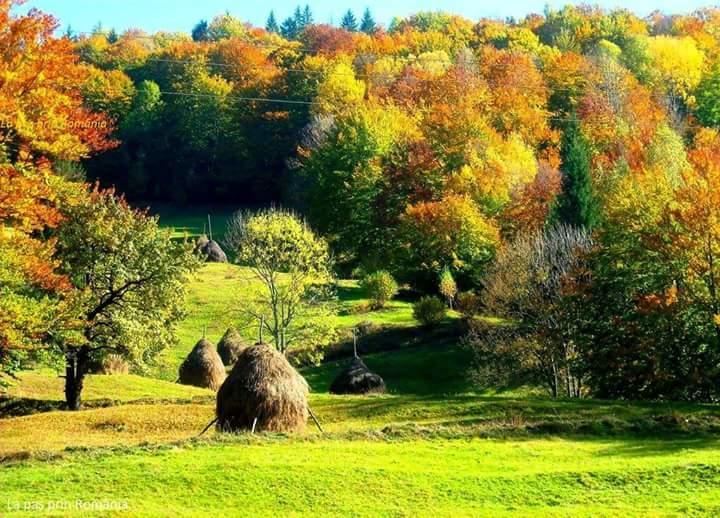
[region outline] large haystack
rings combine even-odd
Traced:
[[[280,432],[299,431],[305,427],[309,412],[307,398],[309,389],[305,380],[289,363],[283,355],[267,344],[258,344],[242,351],[234,367],[217,394],[217,426],[219,430],[231,432],[253,429],[253,422],[257,431],[276,431]]]
[[[229,328],[224,335],[218,344],[217,350],[225,366],[230,366],[235,364],[241,352],[249,346],[249,345],[235,328]]]
[[[180,384],[191,385],[218,391],[226,376],[226,372],[221,359],[214,347],[210,342],[203,338],[196,345],[182,364],[179,371],[179,380]]]
[[[383,379],[377,374],[372,372],[358,356],[351,361],[350,365],[337,376],[331,385],[330,392],[334,394],[360,394],[383,393],[387,390]]]

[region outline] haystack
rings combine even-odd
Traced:
[[[214,390],[218,390],[226,377],[225,369],[221,359],[214,347],[210,342],[203,338],[196,345],[182,364],[179,371],[179,383],[186,385],[191,385]]]
[[[259,344],[242,350],[234,367],[217,394],[217,426],[219,430],[231,432],[253,429],[253,423],[256,431],[275,431],[280,432],[299,431],[304,428],[309,414],[307,397],[309,389],[306,381],[290,364],[283,355],[267,344]]]
[[[372,372],[358,356],[354,357],[349,366],[338,375],[331,385],[330,392],[334,394],[359,394],[384,393],[386,389],[384,381],[378,374]]]
[[[224,335],[218,344],[217,350],[225,366],[230,366],[235,364],[240,353],[249,345],[235,328],[229,328]]]
[[[195,246],[196,252],[204,256],[207,262],[228,263],[227,255],[216,241],[210,239],[205,235],[201,235],[197,240]]]
[[[107,356],[95,357],[90,360],[87,366],[87,372],[91,374],[102,375],[120,375],[129,373],[130,367],[127,361],[119,354],[108,354]]]
[[[195,250],[198,252],[202,252],[209,242],[210,241],[206,234],[202,234],[204,235],[200,235],[196,241],[195,246]]]
[[[111,354],[103,359],[100,373],[106,375],[121,375],[129,373],[129,364],[121,355],[115,354]]]
[[[225,253],[220,246],[216,241],[210,240],[203,250],[203,254],[204,253],[208,262],[223,263],[229,262]]]

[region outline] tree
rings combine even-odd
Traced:
[[[710,297],[704,283],[712,278],[702,266],[709,264],[705,255],[707,236],[712,234],[711,225],[700,216],[708,208],[701,198],[696,210],[683,202],[663,171],[650,171],[626,175],[605,203],[605,216],[597,234],[596,244],[588,257],[589,277],[580,285],[577,317],[583,360],[587,374],[585,382],[594,396],[599,398],[714,400],[719,392],[715,372],[719,360],[716,333]],[[687,215],[705,228],[696,234],[685,229]],[[686,192],[691,196],[700,195],[692,188]],[[698,261],[692,267],[693,257]]]
[[[90,360],[112,353],[122,355],[140,368],[150,363],[159,352],[175,342],[174,327],[183,315],[182,307],[186,277],[199,263],[188,244],[174,242],[169,231],[159,229],[157,219],[129,207],[125,201],[116,197],[112,191],[102,191],[95,189],[84,200],[67,211],[65,220],[57,229],[57,257],[61,270],[70,280],[74,291],[68,298],[68,312],[73,316],[63,328],[52,331],[48,341],[50,351],[63,356],[66,365],[65,392],[68,409],[80,409],[83,384]]]
[[[266,23],[265,29],[269,32],[277,34],[281,33],[280,32],[280,28],[277,22],[275,15],[274,10],[271,10]]]
[[[697,107],[696,111],[699,121],[706,126],[711,127],[720,128],[720,64],[716,64],[704,76],[698,87],[696,96],[697,100]]]
[[[209,25],[207,33],[209,41],[218,41],[229,38],[241,36],[246,33],[246,28],[242,21],[234,17],[227,12],[223,14],[216,16]]]
[[[292,212],[279,209],[271,209],[253,213],[237,213],[231,221],[231,226],[234,230],[231,242],[234,246],[238,263],[249,266],[262,285],[257,294],[258,307],[249,309],[271,335],[275,346],[281,353],[286,354],[292,344],[298,342],[305,348],[315,348],[326,343],[332,336],[332,331],[325,329],[310,336],[312,330],[329,323],[321,316],[313,317],[313,309],[322,309],[323,289],[331,279],[331,262],[327,243],[315,234],[305,222]]]
[[[485,268],[492,260],[500,240],[499,232],[493,221],[484,215],[476,204],[468,196],[449,195],[439,202],[425,202],[408,206],[402,217],[400,231],[401,245],[398,271],[411,280],[416,287],[433,291],[437,289],[437,272],[445,265],[450,265],[462,285],[478,285],[483,276]]]
[[[280,31],[283,37],[289,40],[296,39],[300,33],[300,29],[296,20],[292,17],[287,17],[283,22],[281,26]]]
[[[341,28],[346,30],[350,32],[356,32],[358,28],[357,20],[352,10],[348,9],[348,10],[343,17],[341,21]]]
[[[363,14],[360,24],[360,31],[366,34],[371,35],[375,33],[377,29],[377,25],[371,13],[369,8],[366,8]]]
[[[82,189],[52,171],[55,162],[76,162],[94,152],[110,148],[115,145],[108,137],[114,128],[106,116],[90,111],[83,103],[81,86],[88,77],[88,67],[80,62],[68,38],[57,39],[52,35],[58,23],[52,18],[33,9],[25,15],[14,16],[11,12],[17,1],[0,0],[0,46],[5,50],[0,59],[0,118],[3,122],[0,150],[0,371],[18,365],[18,358],[41,346],[60,310],[60,300],[72,289],[67,277],[57,270],[58,263],[54,256],[54,241],[47,239],[49,233],[62,222],[64,208],[76,202]]]
[[[442,269],[439,277],[438,290],[440,294],[444,297],[450,309],[453,309],[453,304],[458,291],[456,283],[449,268],[446,267]]]
[[[561,150],[562,164],[561,170],[563,174],[562,193],[558,198],[556,210],[556,217],[562,223],[586,229],[591,230],[597,225],[599,216],[597,203],[593,191],[590,167],[590,149],[578,123],[573,121],[568,126],[563,135]]]
[[[590,250],[592,242],[588,233],[579,227],[561,225],[518,237],[506,247],[500,250],[486,277],[483,303],[489,313],[507,319],[510,325],[487,335],[481,332],[473,335],[471,342],[477,346],[477,351],[484,360],[492,360],[486,367],[492,370],[508,364],[523,365],[530,376],[537,376],[546,384],[554,398],[563,391],[569,397],[580,397],[583,379],[576,339],[574,306],[568,303],[577,277],[583,274],[584,255]],[[499,353],[515,356],[513,361],[492,356]]]
[[[310,7],[307,3],[303,11],[302,18],[302,22],[303,28],[305,28],[310,25],[314,24],[314,20],[312,12]]]
[[[209,34],[208,32],[209,28],[207,20],[202,20],[197,23],[193,29],[191,34],[193,41],[200,42],[209,40]]]

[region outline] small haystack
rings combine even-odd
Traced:
[[[226,376],[225,369],[219,355],[212,344],[203,337],[196,345],[182,364],[179,371],[179,383],[186,385],[191,385],[218,391]]]
[[[217,242],[212,240],[204,247],[203,252],[208,262],[223,263],[229,262],[225,253]]]
[[[217,426],[220,431],[233,432],[247,430],[287,432],[302,430],[305,426],[309,413],[307,397],[309,390],[307,382],[290,364],[283,355],[267,344],[259,344],[242,350],[234,367],[217,394]]]
[[[124,375],[129,374],[129,364],[121,355],[115,354],[110,354],[104,358],[101,365],[100,374],[107,375]]]
[[[338,375],[331,385],[330,392],[334,394],[360,394],[383,393],[387,390],[383,379],[377,374],[372,372],[358,356],[354,357],[349,366]]]
[[[217,350],[225,366],[230,366],[235,364],[240,353],[249,346],[249,345],[235,328],[229,328],[224,335],[218,344]]]
[[[199,236],[195,244],[195,251],[198,252],[203,252],[203,251],[210,241],[211,240],[207,237],[208,236],[204,234],[200,236]]]

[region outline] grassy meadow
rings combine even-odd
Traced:
[[[178,331],[179,345],[165,352],[151,375],[88,376],[84,393],[85,409],[75,413],[62,411],[62,373],[47,369],[21,373],[0,403],[0,516],[19,516],[35,511],[60,515],[83,515],[73,502],[119,502],[134,515],[204,516],[210,513],[250,513],[254,515],[454,516],[501,515],[517,513],[545,516],[614,516],[717,515],[720,511],[720,408],[713,405],[551,399],[534,387],[480,391],[468,380],[472,356],[451,332],[458,316],[452,314],[439,332],[417,329],[409,302],[395,301],[382,311],[356,313],[354,308],[367,302],[356,281],[339,281],[337,308],[338,323],[347,329],[364,320],[380,326],[379,337],[361,343],[365,363],[384,378],[390,392],[380,396],[335,396],[327,393],[332,379],[348,361],[339,350],[326,364],[301,369],[312,389],[310,404],[326,431],[322,435],[310,422],[304,434],[224,435],[211,430],[198,436],[214,416],[214,393],[176,384],[177,367],[203,333],[216,342],[230,323],[237,321],[242,302],[254,281],[251,271],[232,265],[209,264],[196,274],[189,287],[188,315]],[[53,512],[49,502],[72,503]],[[195,229],[197,217],[183,224]],[[254,328],[242,332],[253,340]]]

